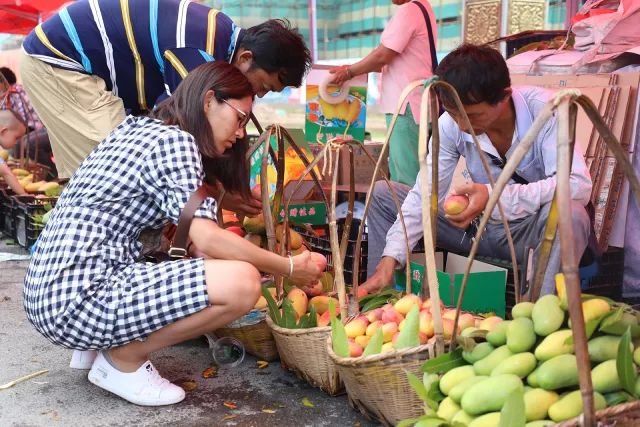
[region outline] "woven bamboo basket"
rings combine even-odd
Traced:
[[[421,376],[421,367],[425,360],[432,358],[435,354],[434,344],[430,343],[416,347],[363,357],[354,358],[337,356],[333,351],[330,337],[325,343],[328,355],[334,363],[345,385],[349,398],[349,404],[367,417],[380,422],[385,425],[396,425],[400,420],[419,417],[424,414],[423,404],[409,384],[406,373],[407,371]]]
[[[246,352],[262,360],[269,361],[275,361],[278,357],[278,352],[272,332],[265,320],[267,316],[264,311],[256,310],[252,310],[250,313],[222,328],[217,329],[214,333],[217,338],[226,337],[231,337],[236,339],[242,343]]]
[[[595,417],[599,427],[637,427],[640,423],[640,400],[626,403],[613,406],[596,412]],[[558,424],[555,427],[582,427],[581,416]]]
[[[283,366],[308,382],[313,386],[321,389],[330,395],[339,395],[345,390],[337,369],[327,352],[327,341],[331,333],[331,327],[320,327],[304,329],[290,329],[282,328],[274,324],[268,316],[266,322],[272,331]]]

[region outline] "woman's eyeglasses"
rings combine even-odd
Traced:
[[[230,107],[236,111],[239,115],[238,120],[239,118],[239,121],[238,126],[241,128],[245,128],[248,123],[250,119],[250,115],[236,107],[223,98],[222,101],[223,102]]]

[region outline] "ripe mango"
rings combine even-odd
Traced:
[[[513,307],[511,312],[512,314],[512,318],[515,319],[520,317],[524,317],[531,318],[532,312],[535,303],[529,302],[522,302],[517,304]]]
[[[309,306],[313,306],[317,314],[321,315],[325,312],[329,310],[330,302],[332,300],[334,301],[334,305],[336,314],[340,313],[339,312],[339,304],[337,299],[335,298],[323,295],[313,297],[309,301]]]
[[[475,376],[474,368],[470,365],[466,365],[452,369],[443,375],[439,382],[439,386],[442,393],[449,396],[450,391],[458,384],[467,379]]]
[[[603,362],[607,360],[616,359],[621,336],[604,335],[592,339],[588,341],[588,351],[591,362]],[[632,348],[632,344],[630,344],[631,350]]]
[[[286,298],[290,300],[298,318],[302,316],[307,312],[308,302],[308,298],[304,291],[298,288],[294,288],[289,291]]]
[[[249,217],[245,217],[243,221],[243,227],[248,233],[252,233],[262,235],[266,233],[265,226],[264,218],[262,213],[253,218]]]
[[[469,414],[473,416],[483,414],[489,412],[501,410],[506,400],[513,392],[518,390],[523,391],[523,385],[521,380],[517,376],[510,374],[505,374],[490,377],[470,387],[464,394],[461,401],[462,408]]]
[[[412,294],[407,294],[398,300],[394,305],[395,310],[399,313],[403,315],[407,315],[414,305],[420,307],[422,302],[419,296]]]
[[[469,198],[465,195],[452,195],[447,197],[443,204],[443,209],[445,214],[450,215],[457,215],[461,213],[468,207],[469,203]]]
[[[263,309],[267,307],[267,302],[265,298],[261,295],[258,299],[255,305],[254,304],[254,309],[259,310]]]
[[[541,364],[536,371],[536,377],[540,387],[546,390],[556,390],[561,388],[574,386],[578,385],[578,372],[576,356],[568,354],[563,354],[546,361]]]
[[[346,334],[348,338],[356,338],[354,337],[365,335],[368,324],[366,318],[362,317],[359,317],[352,320],[344,326]]]
[[[437,412],[437,416],[450,422],[457,412],[461,411],[461,407],[449,397],[447,397],[439,403]]]
[[[470,423],[476,418],[468,414],[463,410],[461,408],[461,410],[457,412],[451,420],[451,424],[456,425],[457,422],[460,425],[466,426],[470,424]]]
[[[568,329],[563,329],[552,333],[545,337],[543,341],[535,348],[535,357],[541,361],[545,361],[562,354],[569,354],[573,353],[573,343],[567,343],[567,341],[572,335],[572,331]]]
[[[334,278],[331,272],[327,271],[325,271],[321,277],[320,280],[320,284],[321,282],[323,292],[327,293],[333,291],[334,283]]]
[[[494,347],[498,347],[506,344],[506,332],[510,321],[503,321],[496,324],[493,329],[488,333],[486,337],[487,341],[493,345]]]
[[[24,177],[30,175],[30,172],[27,170],[19,168],[15,168],[10,171],[16,176],[19,177]]]
[[[528,375],[526,380],[528,385],[534,388],[538,388],[539,384],[537,378],[537,372],[538,368],[535,369],[535,370]]]
[[[450,390],[449,395],[455,402],[460,403],[461,400],[465,392],[472,386],[478,383],[483,380],[489,378],[486,376],[474,376],[465,379],[457,384]]]
[[[488,355],[473,364],[474,370],[477,375],[484,375],[489,376],[493,370],[497,366],[513,354],[506,345],[502,345],[504,346],[499,347],[494,350]]]
[[[24,187],[25,191],[29,193],[33,193],[37,192],[39,188],[45,184],[46,184],[46,181],[37,181],[39,182],[30,183],[25,185]]]
[[[467,427],[498,427],[500,424],[500,412],[493,412],[478,417],[473,420]]]
[[[289,231],[290,245],[292,250],[297,250],[301,248],[303,243],[303,239],[301,235],[294,230],[289,227]],[[278,224],[275,229],[276,239],[278,242],[282,242],[284,239],[284,224]]]
[[[531,319],[524,317],[518,318],[511,321],[507,329],[506,335],[508,348],[514,353],[517,353],[529,351],[534,345],[536,341],[536,336],[534,329],[533,321]]]
[[[596,298],[582,302],[582,307],[584,318],[585,323],[589,321],[600,317],[608,313],[611,309],[609,303],[602,299]]]
[[[464,351],[462,352],[462,356],[464,360],[471,364],[473,364],[478,361],[489,355],[495,348],[491,344],[487,342],[483,342],[476,345],[470,352]]]
[[[573,418],[581,414],[583,410],[583,403],[580,389],[567,394],[555,403],[549,408],[549,418],[555,422],[559,422]],[[606,402],[603,396],[599,393],[595,392],[594,395],[595,411],[606,408]]]
[[[497,316],[490,316],[480,321],[480,322],[477,327],[480,329],[486,330],[490,332],[494,330],[495,327],[499,324],[503,322],[503,319]]]
[[[526,421],[542,420],[547,417],[549,407],[559,400],[558,394],[552,391],[549,391],[538,388],[534,388],[525,392],[524,396]]]
[[[612,359],[601,363],[593,368],[591,373],[593,386],[594,390],[600,393],[607,393],[623,389],[622,388],[617,371],[616,360]]]
[[[564,321],[565,314],[560,305],[560,301],[557,296],[549,294],[542,297],[535,303],[532,312],[532,318],[534,325],[534,330],[537,335],[546,336],[558,330]]]
[[[495,376],[505,374],[513,374],[521,378],[523,378],[530,374],[536,367],[537,361],[535,356],[532,353],[526,352],[512,355],[506,359],[491,372],[491,376]]]

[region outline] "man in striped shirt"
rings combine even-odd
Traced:
[[[215,60],[222,60],[235,64],[248,78],[259,98],[270,91],[280,91],[287,86],[300,86],[310,64],[310,55],[300,34],[285,21],[271,20],[245,30],[237,27],[229,17],[209,7],[187,0],[78,0],[33,30],[24,41],[21,69],[25,88],[43,122],[49,131],[59,177],[70,177],[93,148],[124,119],[125,111],[135,114],[144,114],[152,109],[157,102],[170,95],[187,73],[202,63]]]

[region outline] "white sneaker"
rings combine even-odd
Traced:
[[[132,373],[124,373],[113,367],[105,358],[101,350],[98,355],[88,375],[89,381],[98,386],[117,395],[134,404],[145,406],[159,406],[177,403],[185,399],[185,393],[182,388],[171,383],[160,376],[150,361],[145,362],[138,370]]]
[[[98,351],[94,350],[88,350],[84,351],[78,350],[73,350],[72,357],[70,363],[70,368],[75,369],[86,370],[91,369],[93,363],[97,356]]]

